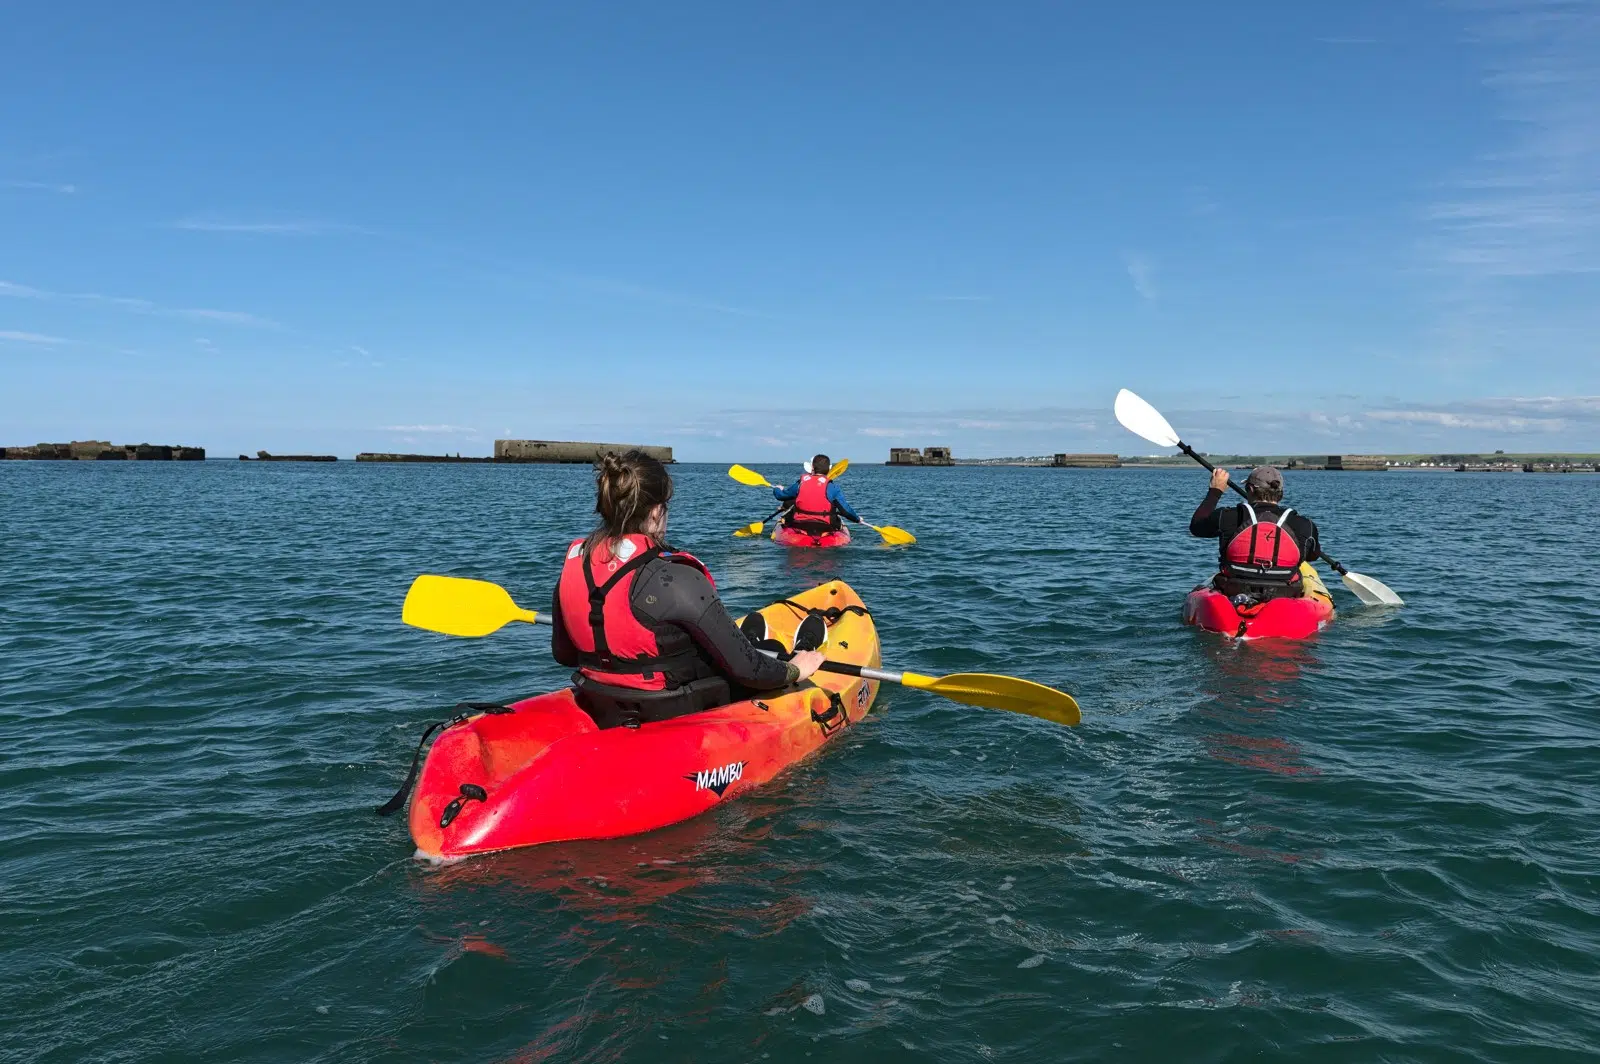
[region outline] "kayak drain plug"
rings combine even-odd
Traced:
[[[441,829],[447,827],[460,813],[466,801],[472,800],[487,801],[487,792],[483,787],[473,784],[461,784],[459,788],[459,797],[453,799],[445,808],[440,818],[439,825]]]

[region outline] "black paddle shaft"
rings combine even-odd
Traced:
[[[1177,447],[1209,471],[1215,471],[1216,467],[1203,456],[1197,452],[1189,445],[1180,440]],[[1346,568],[1335,559],[1324,552],[1320,554],[1321,559],[1337,572],[1344,576],[1347,572]],[[1228,485],[1242,497],[1248,499],[1247,493],[1230,477]]]

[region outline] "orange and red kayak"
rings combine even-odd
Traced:
[[[1303,639],[1315,634],[1333,619],[1335,612],[1332,597],[1314,569],[1304,562],[1300,567],[1305,593],[1300,597],[1272,599],[1264,603],[1240,608],[1227,596],[1207,585],[1198,586],[1186,597],[1182,622],[1241,640],[1268,638]]]
[[[775,542],[785,546],[811,548],[829,548],[845,546],[851,542],[850,532],[843,528],[820,534],[813,534],[780,525],[773,533],[772,538]]]
[[[550,842],[627,836],[686,820],[765,782],[819,748],[869,712],[879,683],[853,676],[819,672],[802,686],[659,723],[602,729],[576,703],[570,688],[516,702],[505,711],[468,717],[439,734],[427,756],[410,806],[409,825],[420,856],[452,858]],[[808,610],[822,611],[829,622],[828,658],[874,668],[882,663],[875,623],[852,588],[835,580],[763,609],[769,635],[791,646],[795,629]]]

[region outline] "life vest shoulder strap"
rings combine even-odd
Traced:
[[[613,589],[624,579],[664,553],[660,547],[655,545],[639,551],[617,568],[603,584],[596,584],[593,572],[593,558],[585,555],[579,563],[588,589],[589,612],[588,619],[593,636],[596,657],[606,659],[612,656],[606,639],[604,609],[607,598]]]

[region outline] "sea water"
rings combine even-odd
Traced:
[[[867,530],[843,551],[796,552],[729,533],[774,505],[711,466],[676,466],[670,538],[708,562],[730,607],[753,607],[833,577],[851,582],[875,613],[887,668],[1009,673],[1072,691],[1084,708],[1073,730],[885,686],[871,716],[772,783],[692,821],[633,839],[556,845],[438,866],[415,860],[403,819],[372,815],[404,776],[420,728],[462,700],[508,700],[564,684],[544,630],[520,625],[479,641],[445,639],[399,623],[405,588],[422,571],[488,578],[544,609],[566,545],[593,520],[590,470],[565,467],[0,462],[0,1058],[23,1061],[1234,1061],[1594,1061],[1600,1036],[1600,587],[1589,549],[1600,532],[1600,477],[1290,472],[1287,500],[1319,523],[1328,550],[1404,595],[1404,609],[1364,609],[1330,577],[1341,613],[1308,643],[1235,645],[1178,624],[1183,595],[1210,571],[1216,545],[1186,536],[1206,479],[1202,470],[902,469],[854,465],[840,484],[869,520],[911,529],[918,545],[888,550]]]

